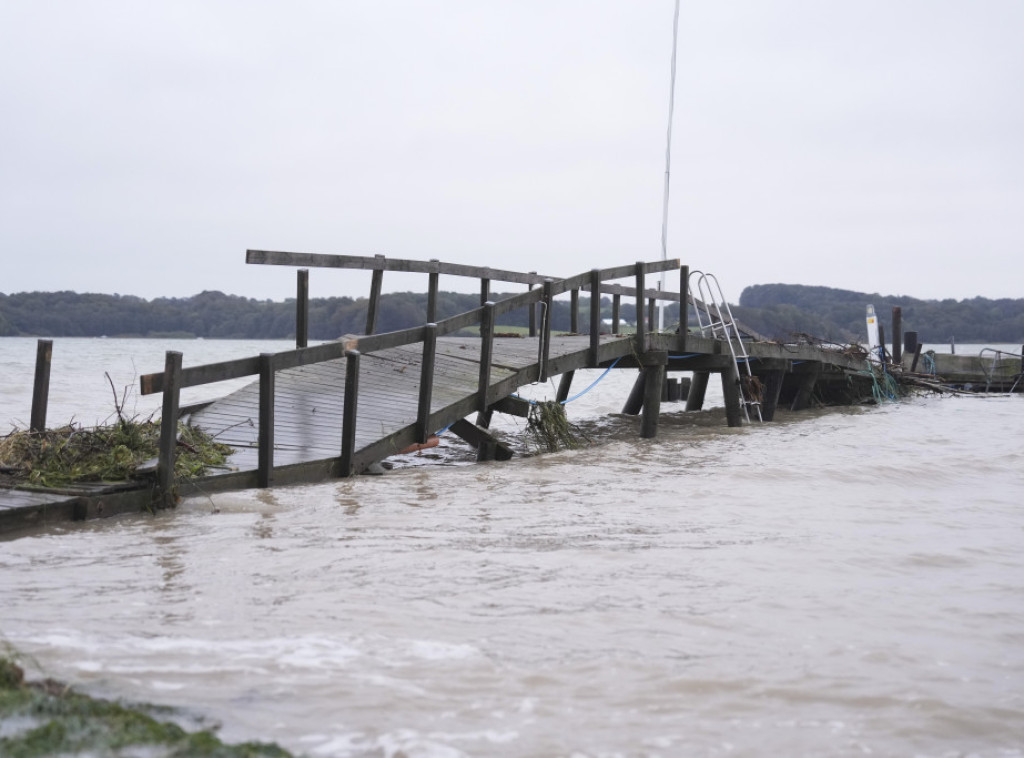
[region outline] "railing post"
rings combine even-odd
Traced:
[[[579,288],[575,288],[571,290],[570,297],[570,333],[575,334],[579,333]]]
[[[417,422],[417,442],[424,444],[432,432],[428,427],[432,400],[432,393],[436,355],[437,329],[436,323],[428,323],[425,327],[418,403]]]
[[[481,307],[487,304],[486,303],[490,301],[490,278],[481,278],[480,299]]]
[[[680,352],[685,352],[688,334],[689,298],[689,265],[684,265],[680,267],[680,296],[679,329],[679,348]]]
[[[646,348],[646,338],[644,306],[645,268],[643,262],[637,262],[635,270],[636,288],[636,332],[635,339],[637,352],[643,353]]]
[[[601,311],[601,275],[599,269],[595,268],[590,271],[590,348],[589,363],[590,367],[597,367],[599,358],[598,354],[600,341]]]
[[[305,348],[308,344],[308,318],[309,308],[308,304],[309,282],[309,269],[299,269],[297,273],[296,320],[296,348]]]
[[[39,339],[37,343],[37,350],[30,421],[30,431],[41,432],[45,430],[48,405],[48,399],[52,354],[52,340]]]
[[[529,337],[536,337],[537,333],[537,328],[536,313],[538,305],[536,304],[531,304],[528,309],[528,315]],[[532,291],[535,285],[532,283],[528,285],[528,291]],[[532,271],[528,273],[535,275],[537,271]]]
[[[182,360],[182,353],[174,351],[166,351],[163,383],[163,395],[159,452],[157,471],[157,500],[161,507],[170,507],[174,505],[174,494],[173,489],[176,454]]]
[[[545,382],[549,376],[547,370],[550,351],[553,299],[553,280],[549,278],[543,282],[543,308],[539,349],[540,367],[538,381]]]
[[[376,329],[382,286],[382,282],[384,270],[383,266],[385,256],[381,255],[375,255],[382,267],[378,268],[374,268],[372,272],[370,297],[368,302],[367,319],[365,333],[368,335],[374,334]]]
[[[495,302],[488,301],[484,305],[484,312],[480,327],[481,346],[477,409],[481,413],[485,413],[488,406],[488,392],[491,373],[491,366],[493,355],[495,308]]]
[[[621,310],[621,285],[615,284],[616,291],[613,293],[612,308],[612,334],[616,335],[620,334]]]
[[[275,369],[273,353],[261,353],[260,358],[259,383],[258,458],[257,486],[263,488],[271,486],[273,479],[274,455],[275,391]]]
[[[647,319],[648,330],[651,334],[657,331],[656,327],[657,321],[656,315],[657,303],[657,298],[648,298]]]
[[[427,307],[426,319],[428,323],[435,323],[437,320],[437,307],[439,284],[439,270],[433,270],[428,275],[428,284]],[[439,259],[430,259],[430,263],[434,266],[435,269],[439,269]]]
[[[340,465],[340,475],[344,477],[352,476],[354,472],[354,458],[356,439],[356,421],[357,413],[360,351],[356,350],[346,350],[346,370],[345,391],[343,407],[342,439]]]

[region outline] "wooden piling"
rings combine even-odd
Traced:
[[[879,358],[882,363],[887,363],[886,356],[887,351],[886,344],[886,337],[884,325],[879,323],[878,327],[880,348],[880,353]]]
[[[425,444],[433,431],[429,427],[436,358],[437,328],[436,323],[429,323],[425,327],[417,412],[417,443]]]
[[[556,402],[560,403],[564,403],[568,398],[574,376],[575,371],[568,371],[562,374],[556,394]]]
[[[892,307],[892,363],[897,364],[902,364],[902,312],[899,306]]]
[[[664,398],[668,403],[675,403],[679,402],[681,396],[680,392],[681,391],[679,378],[667,378],[665,382],[666,390]]]
[[[439,275],[440,261],[437,259],[430,259],[429,263],[434,270],[428,273],[428,286],[426,316],[427,323],[436,323],[437,319],[437,309],[439,286]]]
[[[731,361],[729,365],[721,374],[721,379],[726,412],[727,426],[732,427],[738,427],[742,425],[743,416],[742,399],[740,388],[740,377],[735,363]]]
[[[621,412],[627,415],[639,415],[643,406],[646,368],[641,368],[636,378]]]
[[[786,371],[778,369],[773,369],[763,373],[762,378],[762,398],[761,417],[762,421],[769,422],[773,420],[778,403]]]
[[[372,271],[370,296],[368,303],[365,333],[370,336],[375,333],[378,317],[379,306],[381,295],[383,275],[384,271],[383,268],[377,268]],[[382,259],[383,256],[376,256]]]
[[[919,343],[918,338],[918,331],[904,331],[904,352],[911,355],[918,353],[917,348]]]
[[[553,295],[553,280],[549,278],[543,282],[543,303],[539,351],[540,355],[540,363],[538,381],[545,382],[548,377],[548,366],[550,355],[551,329],[552,323]]]
[[[480,281],[481,284],[480,289],[480,303],[482,308],[490,300],[490,278],[481,278]]]
[[[688,393],[685,407],[685,411],[698,411],[702,410],[710,377],[710,373],[706,371],[694,371],[692,377]]]
[[[297,274],[296,319],[296,348],[305,348],[308,344],[309,287],[309,269],[298,269]]]
[[[30,421],[30,431],[41,432],[46,429],[46,420],[48,408],[48,399],[52,357],[52,340],[40,339],[37,343],[37,349]]]
[[[636,352],[641,354],[646,352],[646,332],[644,322],[644,297],[645,275],[645,267],[643,262],[635,263],[636,295],[635,313],[636,319],[635,348]]]
[[[600,334],[601,321],[600,270],[595,268],[591,270],[590,277],[590,323],[589,327],[590,345],[589,361],[588,365],[592,368],[598,367],[599,358]]]
[[[494,342],[495,302],[487,301],[484,305],[484,312],[480,327],[481,346],[477,403],[477,412],[484,413],[488,407],[488,394],[490,381]]]
[[[678,349],[682,352],[686,352],[688,332],[689,296],[689,266],[685,265],[680,267],[680,293],[679,316],[679,338]]]
[[[657,301],[655,298],[648,298],[647,319],[648,331],[651,333],[655,333],[658,331],[657,326],[657,319],[656,315]]]
[[[346,380],[343,407],[341,455],[339,463],[341,477],[348,477],[354,474],[354,458],[356,438],[356,427],[358,400],[358,393],[360,352],[356,350],[346,350]]]
[[[910,373],[916,373],[919,360],[922,350],[922,343],[917,343],[915,347],[914,356],[911,364]]]
[[[528,307],[528,321],[529,337],[537,337],[537,320],[536,316],[537,312],[538,304],[534,304]],[[528,291],[532,291],[535,285],[531,282],[528,286]],[[535,270],[529,273],[535,275]]]
[[[613,293],[612,308],[612,334],[617,335],[620,333],[621,314],[621,291],[617,291]],[[619,288],[620,288],[620,285],[615,285]]]
[[[257,473],[258,487],[265,488],[271,486],[273,482],[274,452],[274,430],[275,370],[273,353],[261,353],[259,362],[258,453],[258,468]]]
[[[176,460],[177,428],[181,383],[182,353],[174,351],[167,351],[165,357],[165,366],[163,378],[163,391],[160,440],[156,479],[156,501],[159,507],[172,507],[174,503],[174,472]]]
[[[820,365],[816,363],[802,365],[810,367],[799,372],[799,383],[797,391],[791,405],[791,410],[796,411],[802,410],[809,406],[817,379],[820,372]]]
[[[660,412],[662,385],[665,375],[665,367],[667,363],[667,353],[663,351],[652,351],[641,356],[641,362],[645,365],[643,403],[641,422],[641,437],[647,439],[656,437]]]

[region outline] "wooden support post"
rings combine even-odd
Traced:
[[[892,359],[893,363],[898,365],[902,363],[902,346],[901,342],[902,336],[902,312],[899,306],[892,307]]]
[[[762,376],[762,400],[761,415],[762,421],[769,422],[773,420],[777,406],[785,375],[785,371],[776,369],[765,372]]]
[[[880,361],[884,364],[886,362],[886,338],[884,324],[879,323],[878,327],[880,348],[881,355],[878,356]]]
[[[538,381],[545,382],[548,377],[548,365],[550,354],[550,348],[553,302],[553,279],[545,279],[543,286],[543,304],[539,350],[540,358],[540,365]]]
[[[680,267],[680,283],[679,328],[679,339],[678,348],[681,352],[685,352],[688,334],[689,296],[689,266],[685,265]]]
[[[538,305],[534,304],[529,306],[528,320],[529,334],[530,337],[537,337],[537,311]],[[535,285],[531,283],[528,287],[528,291],[532,291]],[[536,274],[536,272],[529,272],[532,274]]]
[[[428,427],[431,410],[433,382],[436,359],[437,325],[429,322],[425,327],[418,403],[416,436],[418,444],[425,444],[433,431]]]
[[[305,348],[308,344],[309,287],[309,269],[298,269],[297,275],[296,318],[296,348]]]
[[[706,371],[694,371],[692,377],[685,407],[685,411],[698,411],[702,410],[710,377],[710,373]]]
[[[643,262],[637,262],[635,270],[636,286],[636,305],[635,303],[636,317],[635,349],[638,354],[646,353],[646,336],[644,322],[644,300],[645,270]]]
[[[488,394],[493,353],[494,335],[495,304],[489,300],[484,306],[484,312],[480,327],[481,346],[478,389],[477,409],[481,414],[488,409]]]
[[[340,475],[344,477],[352,476],[354,472],[354,458],[356,439],[356,423],[357,417],[360,351],[355,350],[346,350],[346,378],[343,408],[342,441],[340,463]]]
[[[271,486],[273,479],[274,456],[275,390],[275,370],[273,353],[261,353],[259,364],[258,457],[257,486],[263,488]]]
[[[568,371],[562,374],[556,394],[556,402],[563,403],[568,398],[574,376],[574,371]]]
[[[678,378],[666,378],[666,388],[667,388],[665,400],[670,403],[676,403],[680,401],[681,395],[681,386]]]
[[[570,293],[570,333],[575,334],[579,333],[579,288],[573,288]]]
[[[476,425],[482,429],[489,429],[491,423],[493,418],[493,409],[489,407],[486,411],[478,412],[477,416]]]
[[[656,315],[657,305],[657,300],[653,298],[648,299],[647,318],[648,331],[651,333],[657,332],[657,319]]]
[[[641,368],[636,378],[621,412],[627,415],[639,415],[643,407],[645,381],[645,374],[647,369]]]
[[[482,443],[489,442],[494,445],[494,460],[503,461],[511,459],[514,452],[504,443],[498,440],[486,430],[479,427],[464,419],[460,419],[451,425],[450,431],[479,451]]]
[[[477,450],[477,462],[487,462],[494,461],[496,457],[496,443],[492,440],[482,440],[479,444]]]
[[[490,278],[481,278],[480,283],[481,283],[480,292],[480,303],[482,308],[490,300]]]
[[[918,338],[918,331],[906,331],[904,334],[904,350],[905,354],[912,355],[917,353],[917,348],[919,343]]]
[[[915,348],[914,355],[911,365],[910,369],[911,373],[916,373],[917,367],[921,353],[923,347],[921,343],[917,343]]]
[[[176,460],[177,435],[182,363],[182,353],[174,351],[167,351],[165,357],[165,366],[163,380],[163,395],[158,463],[157,468],[157,499],[158,507],[172,507],[174,503],[174,472]]]
[[[665,367],[667,363],[667,352],[656,351],[647,353],[641,356],[641,360],[645,365],[645,378],[641,424],[641,437],[647,439],[656,437],[660,412],[662,385],[665,375]]]
[[[732,427],[738,427],[742,425],[743,413],[740,385],[740,377],[735,363],[731,363],[721,374],[721,379],[726,412],[727,426]]]
[[[621,312],[621,291],[617,291],[613,294],[612,307],[612,334],[616,335],[620,334]],[[616,285],[617,289],[621,289],[620,285]]]
[[[590,349],[588,365],[592,368],[597,368],[599,359],[600,333],[601,322],[600,269],[591,269],[590,278],[590,291],[591,295],[590,306]]]
[[[795,411],[802,410],[809,406],[820,370],[820,364],[813,364],[811,368],[801,373],[800,380],[797,392],[791,404],[791,410]]]
[[[438,320],[437,315],[437,307],[440,275],[438,270],[440,262],[438,259],[430,259],[430,262],[435,269],[428,274],[428,287],[426,317],[427,323],[434,323]]]
[[[367,319],[365,333],[370,336],[375,333],[378,317],[382,286],[382,282],[384,270],[381,268],[372,270],[371,288],[367,312]],[[384,256],[378,254],[377,258],[383,258]]]
[[[52,356],[52,340],[40,339],[37,343],[37,349],[30,422],[30,431],[37,432],[45,431],[48,406],[48,401]]]

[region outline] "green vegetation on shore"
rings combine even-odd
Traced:
[[[9,657],[0,657],[0,754],[8,758],[42,758],[48,756],[130,756],[145,755],[157,758],[255,758],[259,757],[288,758],[291,754],[274,744],[251,742],[238,745],[226,745],[209,730],[189,732],[172,722],[157,720],[161,710],[165,718],[169,711],[146,705],[132,706],[86,696],[50,679],[34,682],[26,682],[22,669]]]
[[[295,303],[253,299],[207,291],[189,298],[160,298],[148,301],[138,297],[67,292],[0,294],[0,336],[189,338],[286,339],[295,335]],[[892,307],[901,306],[904,329],[917,331],[922,342],[944,342],[953,337],[960,342],[1018,342],[1024,340],[1024,299],[925,300],[800,285],[768,284],[745,288],[733,313],[739,320],[766,336],[786,342],[797,332],[836,342],[864,341],[865,306],[872,303],[883,323],[888,323]],[[318,341],[364,331],[367,305],[366,298],[312,298],[309,307],[310,338]],[[425,319],[426,294],[406,292],[382,295],[377,331],[382,332],[412,327]],[[479,295],[441,292],[438,301],[439,319],[479,307]],[[570,327],[570,303],[565,298],[554,301],[552,328],[565,333]],[[499,317],[498,331],[510,332],[528,326],[528,312],[523,309]],[[635,322],[635,305],[631,298],[622,297],[621,317],[624,322]],[[583,330],[589,322],[589,299],[585,294],[580,297],[580,325]],[[670,305],[666,313],[666,324],[678,322],[678,308]],[[602,317],[611,317],[611,298],[602,298]],[[509,295],[494,293],[495,301]]]

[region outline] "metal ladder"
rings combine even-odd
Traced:
[[[739,364],[742,360],[746,375],[746,381],[740,380],[741,403],[746,420],[751,421],[750,408],[755,410],[759,422],[763,422],[760,399],[753,397],[756,380],[751,370],[749,357],[729,305],[715,275],[693,270],[690,275],[691,280],[696,279],[698,297],[693,300],[698,323],[702,336],[717,339],[723,339],[727,344],[738,377],[741,376]],[[716,304],[716,294],[721,305]]]

